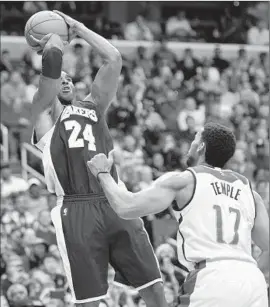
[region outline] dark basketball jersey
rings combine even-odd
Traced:
[[[97,154],[102,153],[108,155],[109,151],[113,149],[113,144],[105,118],[104,114],[99,114],[97,107],[94,103],[82,101],[78,101],[73,105],[67,106],[64,110],[51,130],[47,132],[39,142],[35,144],[43,153],[43,161],[45,177],[49,192],[55,193],[59,196],[64,195],[102,193],[102,188],[96,179],[89,170],[86,163]],[[111,172],[113,177],[117,183],[118,176],[114,165]]]

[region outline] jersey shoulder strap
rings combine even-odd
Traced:
[[[249,180],[244,176],[238,173],[231,170],[216,168],[209,166],[201,165],[199,165],[191,168],[197,174],[208,174],[213,176],[220,180],[227,181],[231,183],[235,182],[235,181],[239,180],[245,185],[249,185]]]

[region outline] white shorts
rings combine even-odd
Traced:
[[[264,276],[255,264],[245,262],[230,260],[221,260],[223,261],[210,262],[206,264],[204,268],[197,269],[188,274],[182,290],[183,295],[180,296],[181,307],[268,307],[267,285]]]

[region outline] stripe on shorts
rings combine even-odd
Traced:
[[[76,301],[76,298],[73,283],[71,272],[71,268],[66,246],[65,239],[63,231],[62,222],[61,212],[62,204],[59,204],[51,210],[51,218],[55,228],[56,232],[57,243],[58,245],[59,250],[63,263],[65,272],[71,292],[74,301]]]

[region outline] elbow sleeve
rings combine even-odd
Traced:
[[[62,65],[62,52],[59,48],[55,47],[50,47],[52,48],[44,49],[42,57],[42,75],[49,78],[54,79],[59,79],[61,75]]]

